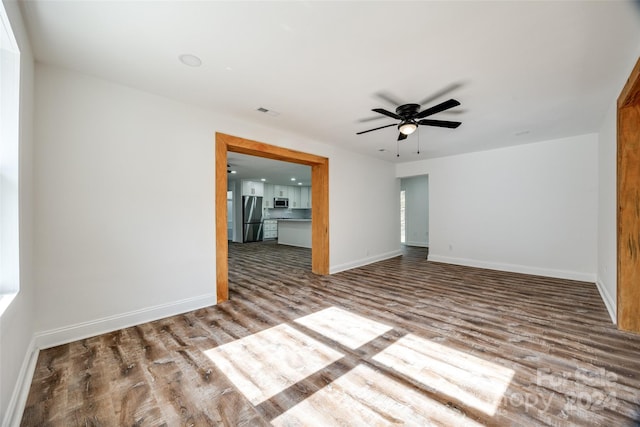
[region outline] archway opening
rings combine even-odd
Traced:
[[[229,300],[228,267],[227,192],[227,155],[229,151],[277,160],[307,165],[311,167],[312,193],[312,272],[316,274],[325,275],[329,274],[329,167],[328,158],[315,155],[221,133],[216,133],[215,192],[216,236],[216,279],[217,303]]]

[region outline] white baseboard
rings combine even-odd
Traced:
[[[338,265],[330,267],[330,274],[338,273],[339,272],[348,270],[370,264],[376,262],[399,256],[402,254],[401,250],[393,251],[365,258],[351,262]]]
[[[1,425],[5,427],[18,427],[20,424],[25,405],[27,400],[39,353],[34,336],[31,340],[27,349],[24,360],[19,372],[17,380],[3,419]]]
[[[183,313],[216,304],[216,294],[207,294],[190,298],[174,302],[155,306],[120,314],[36,333],[34,336],[36,347],[40,349],[44,349],[63,344],[110,332],[120,329]]]
[[[535,275],[588,282],[594,283],[596,280],[596,275],[594,274],[560,270],[535,267],[520,265],[501,263],[482,261],[470,259],[450,257],[429,253],[429,261],[439,262],[466,266],[483,268],[496,270]]]
[[[596,283],[597,288],[608,312],[613,324],[617,324],[617,308],[615,300],[609,293],[604,285],[601,280],[597,280]]]

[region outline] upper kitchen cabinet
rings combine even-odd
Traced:
[[[248,181],[242,181],[242,196],[264,196],[264,185],[262,182]]]
[[[274,188],[274,197],[281,198],[288,198],[289,196],[289,186],[281,185],[275,185]]]
[[[263,207],[268,208],[273,208],[273,200],[275,196],[275,189],[273,184],[269,184],[265,183],[264,186],[264,192]]]
[[[300,207],[303,208],[307,209],[311,208],[311,187],[307,186],[304,186],[300,187]]]
[[[277,185],[247,181],[243,181],[243,195],[254,195],[263,196],[263,207],[268,208],[274,208],[273,201],[274,198],[285,198],[289,200],[289,209],[311,209],[311,191],[309,186],[299,186]],[[248,184],[252,184],[259,185],[262,192],[259,194],[257,188],[255,194],[250,193],[250,187],[247,187]]]
[[[301,196],[300,187],[289,186],[288,190],[289,206],[291,208],[292,208],[296,209],[301,207],[300,200],[301,202]]]

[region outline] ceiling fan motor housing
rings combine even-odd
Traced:
[[[405,120],[408,120],[412,118],[418,113],[420,109],[420,105],[418,104],[406,104],[400,106],[396,108],[396,113],[400,116]]]

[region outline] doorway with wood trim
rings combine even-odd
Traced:
[[[640,59],[639,59],[617,101],[617,262],[617,325],[622,330],[640,333],[640,146]]]
[[[227,208],[226,202],[227,192],[227,155],[229,151],[277,160],[307,165],[311,167],[312,193],[311,199],[312,207],[312,272],[316,274],[325,275],[329,274],[329,217],[328,200],[329,182],[328,178],[329,168],[327,158],[221,133],[216,133],[215,140],[216,147],[215,176],[216,251],[216,278],[217,302],[227,301],[229,297],[228,282],[228,265]]]

